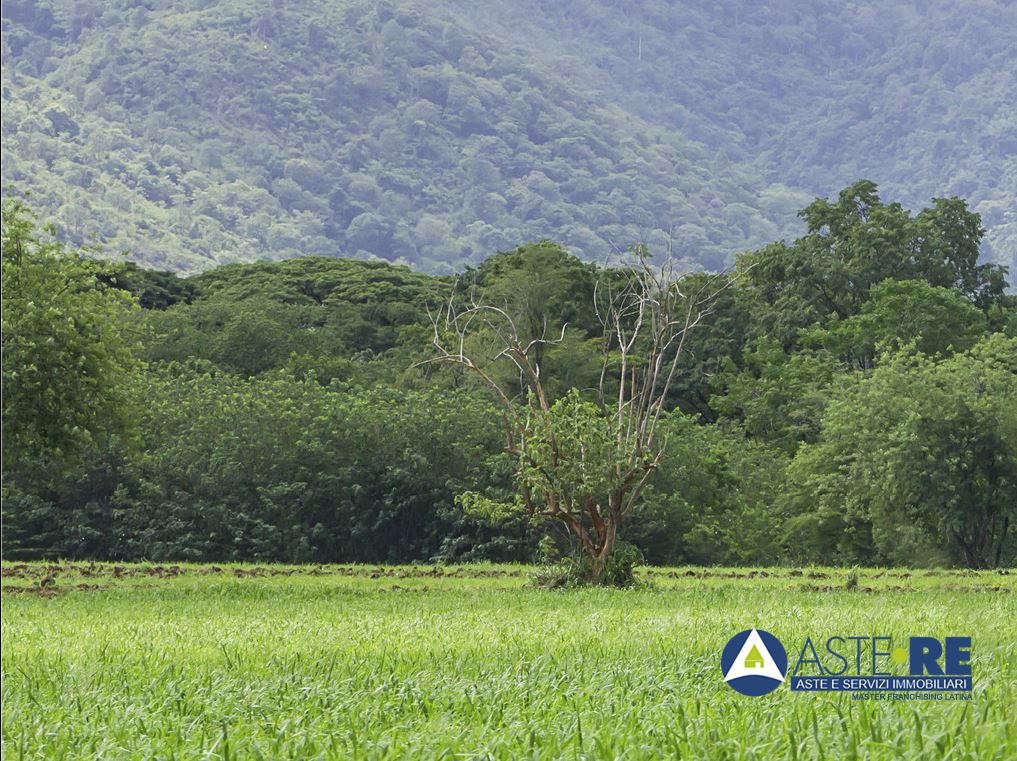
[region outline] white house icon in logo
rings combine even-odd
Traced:
[[[754,627],[740,649],[733,663],[724,677],[725,682],[745,676],[761,676],[784,682],[784,676],[778,668],[757,631]]]

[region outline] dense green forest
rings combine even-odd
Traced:
[[[459,293],[496,304],[534,326],[569,324],[563,341],[547,346],[540,368],[555,399],[592,399],[605,341],[592,294],[629,272],[582,262],[548,240],[499,253],[454,277],[427,275],[393,264],[321,257],[230,265],[190,277],[80,257],[53,240],[22,205],[7,202],[3,218],[4,453],[3,553],[6,558],[70,557],[119,559],[268,560],[297,562],[531,559],[555,541],[564,552],[568,539],[551,523],[472,512],[463,495],[510,501],[516,482],[497,407],[486,387],[459,367],[433,363],[434,312]],[[939,199],[916,215],[880,198],[873,183],[857,182],[831,200],[817,200],[801,212],[805,235],[739,255],[730,287],[718,292],[704,321],[688,334],[662,422],[669,440],[664,456],[622,537],[653,563],[824,563],[999,566],[1017,559],[1011,526],[1017,509],[1017,299],[1006,294],[1005,270],[978,261],[982,222],[960,199]]]
[[[712,270],[731,264],[732,253],[804,233],[794,212],[831,188],[867,175],[908,208],[921,208],[936,194],[964,196],[987,228],[981,252],[985,260],[1017,267],[1017,106],[1015,102],[1017,6],[998,1],[830,3],[785,0],[755,5],[727,2],[400,2],[385,0],[332,2],[12,0],[3,4],[3,183],[32,192],[32,203],[74,247],[97,242],[148,267],[193,273],[231,262],[315,256],[378,258],[448,275],[525,240],[553,238],[582,259],[616,264],[627,243],[640,240]]]

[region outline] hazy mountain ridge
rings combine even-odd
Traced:
[[[901,52],[897,39],[871,35],[879,59],[846,33],[833,49],[856,58],[811,119],[801,116],[826,79],[799,64],[818,43],[799,28],[818,28],[803,2],[770,5],[772,35],[760,10],[701,2],[512,4],[308,3],[74,3],[62,1],[4,5],[4,186],[32,190],[35,205],[76,244],[94,238],[149,265],[195,271],[221,262],[311,254],[377,256],[440,271],[456,269],[525,240],[552,236],[581,256],[602,260],[636,239],[663,248],[669,231],[677,254],[711,267],[722,266],[733,252],[801,233],[795,210],[861,176],[872,176],[891,195],[920,206],[932,195],[960,194],[970,199],[990,229],[988,254],[1011,266],[1017,249],[1017,172],[1013,94],[1003,85],[1014,64],[998,27],[1013,11],[990,1],[990,50],[960,74],[979,85],[961,99],[971,114],[964,135],[951,120],[924,123],[935,139],[930,150],[907,124],[895,140],[908,145],[907,163],[876,173],[898,150],[885,129],[874,131],[880,151],[852,151],[851,130],[874,121],[867,93]],[[901,113],[927,115],[939,98],[923,91]],[[944,135],[972,143],[972,160],[963,163]],[[858,94],[850,87],[853,76],[870,76],[870,89]],[[914,26],[914,8],[894,14]],[[814,19],[841,8],[822,4]],[[933,2],[939,20],[950,9]]]
[[[1017,4],[1003,2],[891,1],[844,3],[792,0],[763,4],[695,0],[673,3],[638,0],[632,3],[584,2],[541,3],[525,0],[498,6],[499,14],[492,14],[499,32],[531,40],[534,49],[549,52],[598,90],[650,122],[676,130],[757,170],[766,182],[780,182],[822,197],[862,176],[879,182],[886,197],[897,198],[915,210],[935,196],[957,195],[966,199],[989,227],[986,254],[1017,268],[1017,101],[1012,84],[1017,79]],[[486,13],[464,0],[451,0],[461,13]],[[545,36],[549,25],[559,45],[551,46]]]

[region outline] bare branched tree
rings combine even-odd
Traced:
[[[588,560],[591,581],[598,582],[616,543],[619,528],[636,506],[641,492],[666,454],[667,443],[660,424],[688,335],[708,314],[716,295],[731,283],[726,275],[688,279],[679,276],[670,257],[663,266],[655,266],[643,247],[635,249],[637,264],[617,277],[600,279],[594,294],[595,310],[602,327],[602,361],[598,387],[582,392],[576,389],[558,400],[550,399],[539,356],[565,340],[567,325],[545,326],[536,339],[521,333],[509,308],[480,302],[474,294],[453,298],[432,316],[435,362],[460,366],[474,374],[492,390],[502,411],[507,450],[516,460],[520,503],[529,513],[561,521],[575,537]],[[496,365],[509,362],[520,377],[524,395],[516,394],[497,380]],[[480,357],[469,349],[479,335],[496,347],[492,356]]]

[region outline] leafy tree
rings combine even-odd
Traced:
[[[148,371],[142,384],[147,404],[139,426],[140,446],[127,453],[112,448],[95,450],[78,474],[5,502],[4,553],[22,557],[61,556],[169,560],[255,560],[289,562],[406,562],[434,556],[519,559],[528,553],[526,532],[509,532],[495,538],[491,526],[461,523],[454,515],[454,497],[461,491],[495,488],[500,432],[491,404],[466,393],[398,391],[382,387],[367,391],[324,386],[312,377],[297,379],[280,372],[243,379],[204,362],[167,363]]]
[[[190,303],[195,298],[198,288],[194,281],[182,278],[173,272],[143,269],[133,262],[127,262],[108,276],[99,277],[103,282],[122,289],[132,294],[141,308],[146,309],[164,310],[177,303]]]
[[[922,280],[933,286],[956,289],[983,310],[1002,297],[1005,286],[1004,272],[999,266],[977,263],[979,246],[984,231],[977,214],[971,213],[960,199],[935,199],[932,207],[913,217],[897,203],[883,204],[873,182],[862,180],[841,191],[835,204],[821,198],[799,212],[808,225],[808,234],[791,244],[777,243],[741,257],[738,265],[744,274],[746,295],[753,315],[755,334],[777,338],[788,351],[798,345],[798,332],[816,323],[822,326],[833,319],[845,320],[860,313],[874,286],[886,280]]]
[[[537,539],[550,525],[571,539],[580,559],[570,570],[609,583],[626,580],[639,552],[650,562],[761,563],[781,561],[996,565],[1012,563],[1013,444],[1014,298],[997,295],[999,270],[970,263],[981,226],[960,202],[945,202],[912,216],[857,187],[839,202],[813,205],[817,229],[799,241],[747,257],[734,284],[703,272],[675,281],[652,270],[645,257],[632,269],[597,269],[546,240],[501,253],[453,280],[383,263],[317,257],[229,266],[188,278],[80,259],[36,232],[20,206],[4,216],[5,395],[24,379],[7,346],[37,328],[25,366],[39,357],[57,367],[52,379],[80,381],[89,401],[108,406],[47,449],[40,434],[4,454],[4,556],[306,561],[517,560],[531,557]],[[349,216],[404,203],[405,178],[369,160],[340,203],[364,204]],[[540,215],[567,190],[557,158],[535,173],[522,162],[515,176]],[[625,195],[600,208],[621,236],[641,188],[620,174]],[[295,183],[343,182],[338,168],[293,164],[280,168]],[[432,250],[456,245],[456,227],[435,216],[418,225]],[[234,182],[222,218],[263,206],[263,195]],[[137,374],[131,352],[93,345],[137,335],[148,370]],[[584,146],[565,136],[568,129],[545,118],[537,127],[581,160]],[[4,411],[6,441],[43,393]],[[58,346],[82,351],[85,373],[72,373],[48,351]],[[100,385],[89,380],[98,358],[123,357],[123,367]],[[500,138],[484,136],[473,145],[474,156],[512,156]],[[28,319],[51,306],[63,316],[74,304],[94,321]],[[828,294],[847,316],[823,307],[815,282],[837,286]],[[133,441],[114,435],[133,414],[139,416]],[[180,164],[182,153],[171,146],[154,160]],[[133,395],[122,381],[139,376]],[[474,68],[490,64],[473,50]],[[94,221],[78,207],[81,225]]]
[[[599,275],[595,267],[582,262],[551,241],[544,240],[494,255],[483,262],[477,270],[467,272],[457,285],[466,298],[499,307],[510,318],[524,343],[534,342],[532,349],[534,363],[542,368],[543,382],[552,398],[567,391],[572,386],[589,388],[596,385],[600,370],[599,353],[587,341],[603,329],[595,315],[594,300],[596,282]],[[515,368],[508,364],[496,379],[502,386],[513,387],[525,395],[526,383]],[[547,336],[550,325],[568,326],[570,330],[551,346],[540,340]],[[489,335],[491,353],[498,353],[497,338]]]
[[[128,446],[116,437],[88,447],[74,469],[48,462],[36,466],[39,477],[26,484],[23,479],[6,484],[2,505],[3,519],[2,550],[4,558],[29,560],[66,558],[121,559],[121,543],[125,533],[114,506],[116,496],[128,489],[132,479],[128,462],[139,454],[135,441]]]
[[[465,284],[474,286],[478,290],[477,299],[506,309],[525,337],[532,340],[543,334],[549,322],[565,322],[588,336],[598,331],[600,326],[594,313],[594,292],[597,276],[596,268],[568,254],[562,247],[551,241],[544,240],[489,257],[476,271],[476,280],[471,285],[468,272]]]
[[[600,583],[617,544],[619,530],[636,505],[640,494],[666,454],[665,438],[659,429],[669,389],[675,376],[685,337],[702,319],[716,291],[724,286],[713,280],[688,294],[667,264],[658,271],[651,266],[643,248],[636,269],[628,272],[619,291],[604,283],[595,307],[603,326],[603,366],[594,402],[575,389],[554,402],[548,392],[544,366],[538,361],[535,346],[552,347],[563,340],[567,325],[544,323],[533,339],[507,308],[485,303],[451,301],[433,327],[438,362],[459,366],[478,376],[493,390],[502,410],[508,452],[517,462],[518,500],[509,509],[481,496],[472,496],[469,506],[494,512],[523,512],[562,523],[580,545],[588,581]],[[517,369],[527,392],[521,406],[496,379],[490,363],[466,353],[472,339],[482,332],[491,335],[499,349],[493,363],[503,360]]]
[[[807,346],[821,346],[840,358],[843,363],[863,369],[871,368],[880,351],[895,351],[912,344],[921,352],[930,355],[943,354],[970,349],[987,331],[987,317],[957,290],[935,286],[919,280],[887,280],[871,288],[871,298],[863,306],[860,313],[843,320],[834,320],[824,329],[820,328],[803,333],[803,343]]]
[[[753,348],[744,352],[744,369],[738,369],[730,358],[714,382],[723,393],[713,398],[713,406],[719,413],[740,420],[747,435],[770,443],[792,454],[801,441],[815,441],[819,433],[822,416],[829,394],[828,387],[836,374],[836,367],[827,355],[801,351],[788,356],[774,340],[759,339]]]
[[[719,414],[713,400],[715,394],[722,391],[725,372],[730,366],[743,367],[745,363],[745,336],[751,330],[749,313],[742,302],[736,280],[734,286],[717,294],[711,309],[711,318],[688,337],[678,366],[672,394],[674,404],[686,413],[699,415],[702,421],[708,423],[717,422]],[[690,280],[707,283],[712,276],[708,272],[689,275]]]
[[[811,546],[818,555],[832,556],[830,544],[841,543],[847,532],[871,534],[871,546],[878,555],[861,558],[866,561],[885,558],[893,562],[928,563],[930,547],[945,547],[951,559],[973,568],[995,567],[1014,555],[1007,542],[1017,497],[1017,340],[994,333],[966,352],[936,361],[922,354],[902,353],[877,367],[870,378],[860,378],[834,397],[824,418],[821,441],[801,448],[790,468],[791,479],[786,508],[798,516],[790,525],[799,537],[809,532],[814,539],[826,538],[823,544]]]
[[[129,294],[105,285],[100,278],[111,276],[111,265],[81,256],[38,234],[31,212],[20,202],[3,203],[3,412],[5,477],[14,468],[50,462],[69,467],[93,441],[128,428],[134,407],[131,394],[132,384],[139,365],[134,354],[136,338],[127,320],[134,306]]]
[[[988,329],[987,313],[995,324],[1006,322],[1010,299],[1002,293],[1006,285],[1000,266],[978,264],[978,247],[983,231],[978,215],[969,211],[960,199],[935,199],[932,206],[913,216],[896,203],[883,204],[873,183],[863,180],[843,190],[835,202],[819,199],[801,211],[810,231],[792,244],[777,243],[739,257],[737,287],[733,290],[729,314],[741,317],[742,346],[728,344],[719,372],[712,372],[708,383],[699,382],[699,398],[712,394],[708,409],[741,420],[747,433],[793,453],[800,442],[816,442],[830,390],[827,386],[845,370],[870,370],[880,353],[914,343],[922,352],[943,353],[970,348]]]

